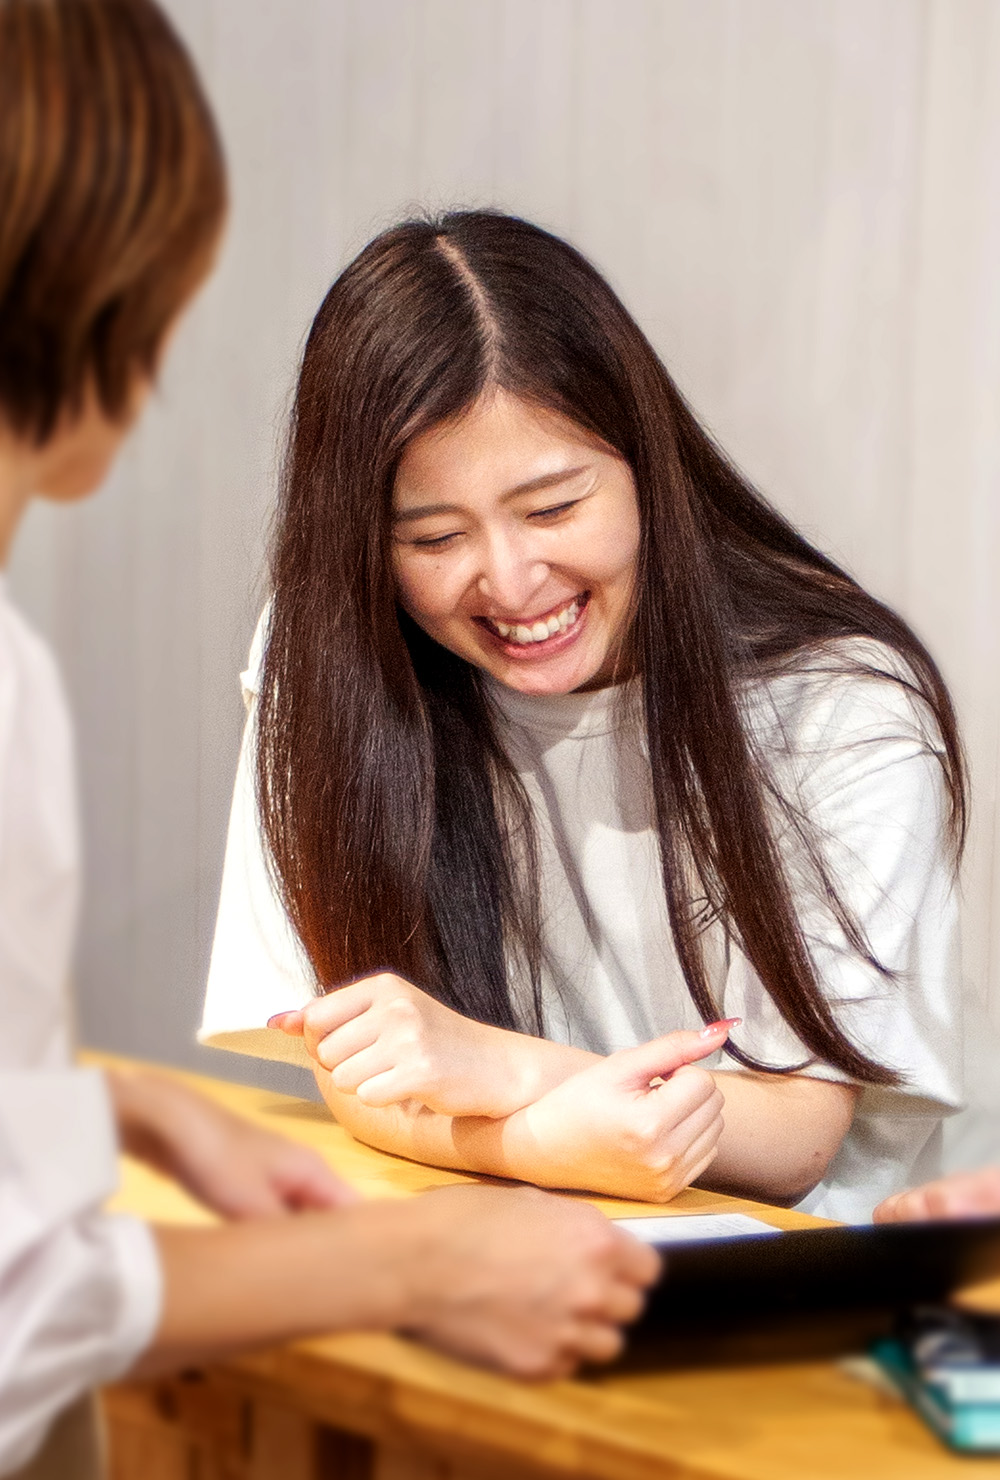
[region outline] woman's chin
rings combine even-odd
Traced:
[[[490,665],[489,670],[496,679],[506,687],[521,693],[536,695],[564,695],[589,686],[600,687],[594,681],[601,668],[600,662],[581,662],[578,655],[566,654],[565,658],[555,657],[545,662],[520,663],[516,661]]]

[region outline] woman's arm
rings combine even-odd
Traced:
[[[659,1265],[653,1251],[624,1234],[592,1207],[534,1191],[465,1186],[443,1189],[416,1198],[203,1229],[163,1228],[156,1230],[164,1275],[164,1306],[155,1341],[134,1370],[145,1376],[244,1347],[346,1329],[403,1330],[459,1356],[535,1378],[565,1376],[582,1361],[607,1361],[621,1349],[620,1326],[639,1314],[643,1290],[655,1279]]]
[[[591,1148],[584,1145],[578,1128],[591,1122],[588,1099],[595,1091],[590,1078],[552,1098],[554,1090],[606,1061],[598,1055],[476,1023],[447,1008],[401,978],[386,973],[354,983],[313,1002],[302,1012],[280,1015],[273,1024],[304,1035],[324,1098],[341,1121],[362,1140],[416,1159],[559,1186],[586,1186],[633,1197],[649,1181],[646,1160],[638,1169],[627,1152],[604,1167],[605,1137],[615,1125],[627,1143],[632,1129],[620,1120],[622,1105],[602,1106],[601,1127]],[[780,1202],[796,1202],[818,1183],[851,1123],[856,1093],[852,1087],[806,1076],[767,1076],[733,1071],[712,1076],[728,1107],[715,1163],[708,1178],[712,1186]],[[682,1184],[665,1176],[655,1186],[653,1197],[671,1196]],[[662,1140],[640,1152],[640,1158],[662,1154]],[[597,1073],[604,1095],[621,1093]],[[556,1107],[568,1123],[556,1124]]]
[[[666,1124],[651,1117],[641,1127],[623,1122],[622,1090],[613,1081],[589,1072],[577,1074],[530,1106],[503,1120],[443,1115],[413,1101],[375,1108],[334,1087],[328,1072],[317,1066],[316,1081],[334,1116],[362,1142],[431,1164],[514,1178],[552,1187],[580,1187],[625,1197],[664,1202],[695,1180],[713,1189],[792,1206],[820,1181],[851,1124],[857,1092],[852,1086],[803,1076],[770,1077],[732,1071],[703,1076],[714,1082],[718,1098],[706,1098],[705,1123],[680,1115],[680,1124]],[[690,1145],[720,1118],[715,1153],[694,1171],[698,1157],[671,1163],[670,1150],[690,1135]],[[639,1051],[630,1050],[597,1063],[605,1065]],[[625,1107],[634,1113],[639,1105],[633,1092]],[[699,1101],[705,1086],[695,1085]]]
[[[724,1023],[698,1033],[676,1033],[589,1063],[528,1105],[505,1117],[449,1115],[412,1100],[374,1107],[337,1087],[330,1072],[316,1064],[317,1084],[334,1114],[352,1133],[368,1143],[428,1163],[513,1178],[550,1187],[576,1188],[643,1200],[667,1201],[701,1174],[713,1159],[722,1129],[722,1098],[710,1074],[690,1066],[722,1045],[729,1027]]]
[[[743,1071],[713,1073],[713,1078],[724,1099],[725,1128],[714,1163],[701,1179],[702,1186],[788,1205],[801,1201],[822,1179],[852,1122],[858,1093],[857,1087],[803,1075],[766,1076]]]

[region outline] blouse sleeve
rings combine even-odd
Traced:
[[[314,980],[310,965],[273,883],[259,827],[254,774],[255,706],[266,616],[265,611],[254,635],[248,666],[241,679],[247,717],[239,759],[228,831],[219,905],[199,1041],[210,1046],[310,1067],[302,1041],[266,1026],[268,1018],[278,1012],[302,1007],[314,996]]]
[[[28,1463],[56,1415],[89,1388],[114,1379],[129,1368],[153,1337],[161,1306],[161,1269],[150,1228],[132,1217],[103,1215],[100,1207],[117,1183],[117,1143],[103,1079],[95,1070],[0,1072],[0,1474]]]
[[[960,1108],[962,1101],[962,1027],[957,895],[947,833],[947,801],[939,735],[920,702],[893,680],[854,673],[820,681],[812,674],[788,681],[769,718],[777,780],[815,842],[828,874],[866,940],[874,966],[847,939],[816,880],[795,825],[786,822],[779,839],[797,899],[799,916],[821,985],[845,1034],[868,1056],[900,1073],[898,1090],[865,1089],[862,1106],[868,1113],[891,1109],[895,1115],[937,1117]],[[726,985],[725,1012],[745,1019],[736,1042],[766,1063],[781,1065],[800,1063],[810,1056],[787,1027],[744,955],[734,950]],[[802,1072],[839,1081],[849,1077],[828,1064],[813,1062]]]

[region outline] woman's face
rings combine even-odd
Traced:
[[[490,391],[466,413],[413,439],[402,457],[394,488],[393,560],[400,604],[431,638],[513,689],[534,694],[561,694],[584,688],[599,688],[628,676],[624,652],[640,536],[637,499],[630,468],[619,456],[571,422],[501,391]]]

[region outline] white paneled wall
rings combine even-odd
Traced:
[[[14,588],[59,647],[78,712],[90,874],[79,967],[82,1025],[89,1040],[168,1060],[227,1066],[192,1043],[208,952],[241,714],[236,679],[260,598],[263,545],[283,419],[306,326],[330,278],[376,229],[415,209],[492,202],[570,235],[615,282],[708,424],[778,504],[910,617],[940,657],[959,698],[975,768],[978,815],[967,885],[968,975],[1000,995],[1000,917],[994,919],[998,733],[1000,729],[1000,489],[1000,9],[993,0],[285,0],[169,0],[217,103],[233,172],[234,210],[218,273],[177,336],[159,398],[104,494],[80,510],[33,514],[15,562]]]

